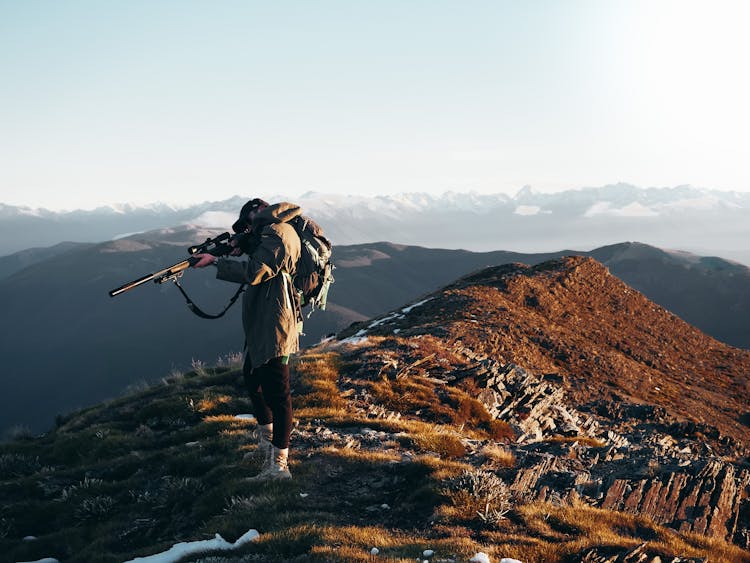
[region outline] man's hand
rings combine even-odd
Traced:
[[[239,245],[237,238],[233,238],[230,240],[230,244],[233,248],[233,250],[228,254],[231,256],[240,256],[243,252]]]
[[[218,259],[214,256],[210,254],[204,254],[198,253],[200,254],[194,254],[193,257],[199,260],[192,265],[193,268],[202,268],[216,263]]]

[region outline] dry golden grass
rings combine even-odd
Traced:
[[[294,363],[294,370],[299,382],[298,391],[294,398],[294,405],[296,409],[315,407],[324,408],[341,409],[346,405],[345,401],[340,395],[338,384],[340,373],[339,367],[340,363],[339,356],[333,353],[307,354]]]
[[[333,446],[326,446],[317,450],[321,453],[330,455],[344,459],[372,464],[382,464],[401,461],[401,455],[394,452],[387,452],[349,448],[340,448]]]
[[[254,426],[257,422],[253,419],[238,418],[233,415],[210,415],[203,418],[203,422],[210,424],[222,424],[227,425],[232,428],[246,428],[249,426]]]
[[[631,549],[647,541],[649,550],[664,556],[693,557],[728,563],[750,563],[750,553],[723,541],[692,534],[680,534],[673,530],[658,525],[649,519],[624,513],[599,509],[585,505],[557,506],[546,503],[533,503],[518,507],[515,512],[519,520],[520,529],[526,534],[525,545],[522,550],[514,546],[507,556],[529,561],[543,561],[552,563],[569,561],[571,557],[595,546],[609,546]],[[509,544],[511,539],[502,530],[487,534],[488,539]]]
[[[470,522],[477,519],[478,512],[484,509],[484,503],[465,491],[452,491],[445,494],[450,503],[441,505],[436,512],[436,516],[443,522],[459,523],[466,522]]]
[[[226,395],[210,395],[204,397],[197,403],[195,407],[198,412],[205,413],[210,413],[231,402],[233,398]]]
[[[426,409],[435,416],[439,414],[433,410],[436,405],[440,405],[440,401],[436,396],[434,383],[430,386],[417,382],[409,378],[390,380],[385,378],[379,381],[369,383],[369,389],[376,401],[391,410],[399,412],[414,412]]]
[[[474,469],[470,464],[454,460],[446,459],[431,455],[421,455],[414,457],[413,461],[429,467],[431,471],[431,477],[437,481],[440,481],[454,477],[467,470]]]
[[[499,468],[509,468],[514,466],[516,462],[516,459],[513,453],[504,447],[493,444],[488,444],[482,448],[481,453],[487,460],[488,463],[494,467]]]
[[[493,419],[482,403],[477,400],[465,389],[449,386],[441,386],[420,376],[412,376],[393,380],[386,378],[368,383],[368,387],[377,402],[391,410],[406,414],[412,414],[430,422],[455,425],[460,427],[475,438],[502,441],[512,441],[515,437],[515,433],[507,423]]]
[[[333,423],[344,420],[347,418],[348,411],[341,407],[300,407],[294,409],[294,417],[300,420],[309,420],[318,419]]]
[[[433,550],[435,559],[459,557],[466,561],[480,550],[493,555],[494,549],[482,545],[467,537],[433,537],[429,539],[422,535],[375,526],[329,526],[321,529],[321,535],[326,545],[313,548],[312,553],[317,554],[327,561],[367,561],[380,560],[413,563],[414,559],[423,560],[422,554],[425,549]],[[379,550],[379,554],[375,557],[370,553],[373,546]]]
[[[418,450],[425,452],[431,452],[451,458],[460,458],[466,455],[466,449],[459,436],[451,430],[438,428],[431,429],[409,435],[409,439]]]

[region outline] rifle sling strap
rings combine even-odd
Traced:
[[[186,300],[187,306],[193,313],[202,318],[207,319],[217,319],[222,317],[237,300],[245,288],[244,284],[240,285],[236,293],[232,297],[226,307],[220,313],[213,315],[206,313],[197,306],[189,297],[177,279],[173,279],[174,282]]]

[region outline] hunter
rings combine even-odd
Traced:
[[[262,470],[253,480],[291,479],[288,462],[292,415],[289,361],[290,355],[299,350],[299,323],[301,319],[299,299],[292,283],[292,277],[301,252],[301,241],[293,226],[287,223],[302,213],[297,205],[285,202],[270,205],[260,198],[246,202],[232,227],[235,233],[246,233],[231,256],[246,255],[245,259],[219,258],[209,254],[195,254],[199,261],[192,267],[201,268],[214,264],[217,268],[217,279],[248,285],[243,297],[242,317],[245,339],[243,377],[253,404],[257,423],[258,454],[263,460]]]

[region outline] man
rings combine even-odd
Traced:
[[[243,234],[233,255],[247,254],[247,259],[242,261],[215,257],[209,254],[195,254],[199,260],[193,267],[200,268],[215,264],[218,279],[248,285],[243,297],[243,324],[246,346],[243,369],[243,374],[258,422],[259,453],[267,458],[257,479],[291,479],[288,467],[288,452],[292,422],[292,408],[290,392],[289,356],[299,349],[298,323],[301,319],[299,301],[292,280],[300,253],[301,242],[295,228],[287,222],[302,214],[297,205],[285,202],[271,205],[260,199],[253,199],[245,204],[232,228],[235,232]]]

